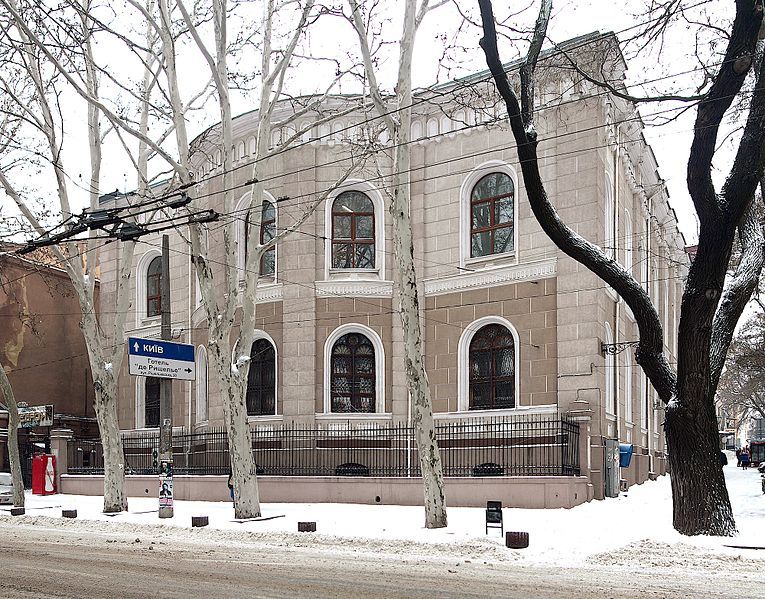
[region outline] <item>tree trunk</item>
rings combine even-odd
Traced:
[[[232,381],[228,388],[229,393],[224,404],[224,417],[228,423],[227,430],[229,443],[230,459],[234,485],[234,506],[236,518],[255,518],[261,516],[258,487],[252,450],[251,434],[247,419],[246,405],[244,399],[244,391],[239,393],[240,385]]]
[[[231,360],[232,351],[229,345],[211,332],[209,348],[218,377],[223,398],[224,421],[226,426],[229,447],[231,471],[234,487],[234,503],[235,517],[240,519],[260,517],[261,512],[255,464],[253,460],[251,434],[247,418],[246,401],[246,386],[247,374],[242,375],[238,372],[239,368],[247,368],[249,364],[243,365],[232,365]]]
[[[24,488],[18,442],[18,434],[19,416],[17,403],[11,386],[6,373],[2,365],[0,365],[0,387],[9,413],[8,430],[8,448],[13,486],[13,497],[14,507],[24,507],[25,501]]]
[[[124,492],[125,464],[122,441],[118,422],[117,405],[117,388],[116,381],[110,376],[98,378],[95,388],[95,400],[94,405],[102,443],[104,457],[103,508],[103,513],[117,513],[128,509],[127,497]]]
[[[411,129],[411,71],[412,51],[416,29],[415,12],[415,2],[406,3],[396,94],[400,108],[398,112],[399,123],[393,133],[396,144],[393,168],[393,195],[391,208],[395,267],[393,271],[398,292],[404,342],[408,390],[412,397],[412,419],[418,450],[424,489],[425,519],[425,528],[439,528],[447,526],[446,504],[442,465],[435,432],[430,389],[424,364],[418,288],[414,260],[413,240],[411,223],[410,170],[411,157],[408,143]]]
[[[719,455],[719,443],[717,421],[714,413],[705,404],[703,397],[694,402],[686,398],[684,402],[671,402],[666,411],[665,431],[668,449],[673,501],[673,526],[680,533],[686,535],[705,535],[730,536],[737,533]],[[699,404],[696,410],[687,411],[677,406],[693,403]]]

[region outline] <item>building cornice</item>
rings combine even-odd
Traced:
[[[478,270],[474,272],[424,281],[425,295],[436,295],[455,292],[477,288],[490,287],[527,280],[541,279],[556,276],[557,272],[557,257],[540,261]]]

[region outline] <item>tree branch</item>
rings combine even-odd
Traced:
[[[595,245],[580,236],[563,223],[550,201],[541,178],[535,140],[528,135],[517,98],[509,84],[507,74],[499,57],[491,0],[478,0],[481,11],[484,35],[480,42],[498,90],[506,104],[515,141],[527,194],[532,210],[543,229],[557,247],[593,272],[612,287],[625,301],[632,310],[639,328],[640,340],[635,357],[664,402],[669,402],[674,392],[676,377],[663,352],[663,332],[658,314],[642,286],[618,264],[607,256]],[[533,79],[525,83],[530,89],[527,93],[533,93]],[[537,21],[537,27],[547,27],[542,19]]]

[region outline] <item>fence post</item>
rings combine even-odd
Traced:
[[[50,441],[51,453],[55,456],[56,464],[56,487],[59,493],[62,491],[61,482],[61,475],[68,473],[68,443],[73,437],[73,433],[72,429],[62,428],[60,429],[52,429],[50,432]]]

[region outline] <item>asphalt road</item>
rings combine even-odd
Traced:
[[[433,598],[546,597],[550,598],[701,597],[708,599],[719,597],[765,597],[765,579],[752,573],[672,571],[646,567],[587,566],[579,568],[548,568],[520,566],[511,562],[488,562],[442,555],[420,557],[405,555],[392,541],[390,551],[354,552],[352,547],[298,546],[288,540],[281,547],[255,543],[202,545],[173,540],[172,535],[124,533],[47,528],[41,523],[11,523],[0,522],[0,597],[9,599],[39,597],[93,598],[198,597],[303,598]]]

